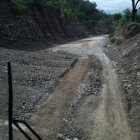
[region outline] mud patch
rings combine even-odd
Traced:
[[[73,139],[78,140],[76,139],[85,140],[90,139],[89,137],[92,127],[93,129],[94,121],[95,111],[98,105],[100,99],[101,81],[101,77],[102,67],[99,61],[96,57],[92,56],[90,56],[90,68],[85,77],[83,81],[79,87],[76,92],[76,95],[73,101],[73,102],[68,110],[67,114],[65,118],[63,118],[64,122],[65,122],[58,135],[58,139],[62,140],[67,139]]]

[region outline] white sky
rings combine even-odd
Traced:
[[[97,5],[99,9],[103,10],[108,13],[122,12],[123,10],[127,8],[131,8],[132,7],[132,3],[131,0],[89,0],[92,1],[96,2]]]

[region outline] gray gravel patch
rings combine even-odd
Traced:
[[[13,79],[14,101],[14,117],[17,118],[23,118],[28,119],[36,110],[38,108],[44,103],[53,90],[63,78],[64,73],[65,73],[70,69],[73,62],[77,60],[76,56],[65,52],[60,51],[56,52],[52,52],[48,50],[44,50],[33,52],[27,52],[16,50],[1,48],[0,49],[0,90],[0,100],[3,102],[0,102],[0,114],[2,114],[3,110],[3,108],[6,108],[6,115],[7,113],[7,98],[8,94],[7,75],[7,62],[11,62],[12,67]],[[2,115],[0,115],[0,120],[2,117]]]
[[[88,134],[86,134],[81,130],[78,129],[74,124],[74,120],[76,116],[78,108],[82,103],[85,97],[92,95],[98,96],[100,95],[101,83],[101,75],[102,67],[98,59],[94,56],[91,56],[89,57],[91,61],[91,65],[89,70],[85,76],[84,80],[82,82],[76,92],[76,95],[74,99],[73,98],[73,103],[71,105],[68,109],[68,110],[67,114],[65,118],[63,118],[64,122],[64,126],[61,129],[59,134],[58,132],[58,140],[64,140],[68,139],[73,140],[89,140]]]

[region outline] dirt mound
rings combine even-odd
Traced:
[[[124,38],[127,39],[131,38],[140,33],[140,24],[132,22],[131,22],[129,23],[128,23],[124,32]]]
[[[138,23],[130,22],[122,26],[118,26],[115,32],[115,36],[116,40],[115,43],[116,45],[120,45],[121,44],[127,40],[132,38],[138,35],[139,33],[140,35],[140,24]]]
[[[127,39],[129,39],[135,36],[140,33],[140,24],[138,23],[130,22],[126,24],[122,27],[123,26],[118,26],[118,27],[115,32],[116,42],[117,45],[119,45]]]

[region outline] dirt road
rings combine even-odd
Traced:
[[[71,70],[64,78],[64,79],[61,83],[52,94],[49,98],[46,104],[42,108],[36,115],[32,117],[32,124],[36,131],[42,136],[44,140],[67,139],[67,140],[71,139],[76,140],[80,139],[99,140],[133,140],[134,136],[129,126],[126,113],[124,108],[123,99],[123,92],[119,83],[117,75],[112,63],[102,50],[106,40],[106,36],[100,36],[98,37],[94,37],[74,42],[70,44],[61,45],[56,47],[51,50],[56,51],[66,51],[70,53],[76,54],[79,58],[78,62],[75,65]],[[64,127],[65,122],[70,121],[65,119],[65,117],[74,99],[77,95],[76,92],[81,83],[88,71],[90,66],[90,62],[89,55],[94,55],[98,58],[101,63],[102,67],[102,79],[101,77],[102,85],[100,91],[100,95],[97,96],[93,94],[86,96],[79,100],[79,104],[78,105],[73,112],[74,112],[74,116],[72,119],[72,124],[75,129],[78,130],[79,135],[73,136],[70,133],[72,132],[67,131],[67,135],[62,134]]]

